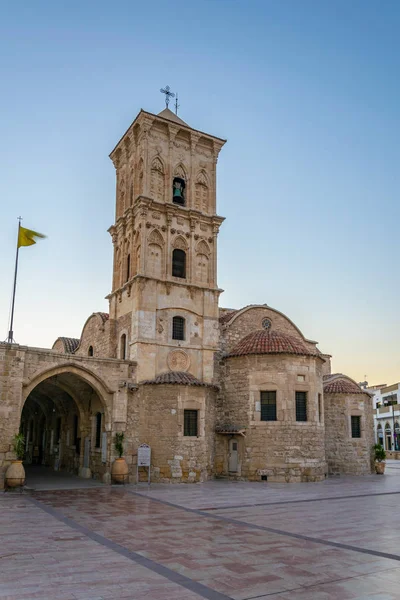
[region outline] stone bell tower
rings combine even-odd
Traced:
[[[116,222],[110,229],[114,247],[113,286],[110,296],[110,318],[116,321],[117,355],[137,361],[137,381],[151,380],[160,374],[172,371],[187,372],[204,382],[213,382],[213,355],[218,346],[218,300],[220,292],[217,285],[217,236],[223,218],[216,215],[216,168],[218,155],[225,141],[192,128],[167,108],[157,115],[142,110],[113,150],[110,156],[116,169]]]

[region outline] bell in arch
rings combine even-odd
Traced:
[[[179,204],[183,205],[185,202],[184,195],[184,191],[185,183],[182,179],[178,178],[175,178],[173,182],[173,202]]]

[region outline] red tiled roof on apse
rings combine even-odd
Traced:
[[[295,337],[278,331],[258,330],[251,333],[242,339],[227,356],[238,356],[256,354],[286,354],[310,356],[320,356],[317,350],[309,349],[302,341]]]

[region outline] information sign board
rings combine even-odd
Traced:
[[[139,467],[150,467],[151,461],[151,449],[149,445],[145,444],[141,444],[138,448],[138,461],[137,463]]]

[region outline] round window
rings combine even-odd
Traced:
[[[270,319],[266,318],[265,317],[262,321],[262,327],[265,329],[269,329],[271,327],[271,323]]]

